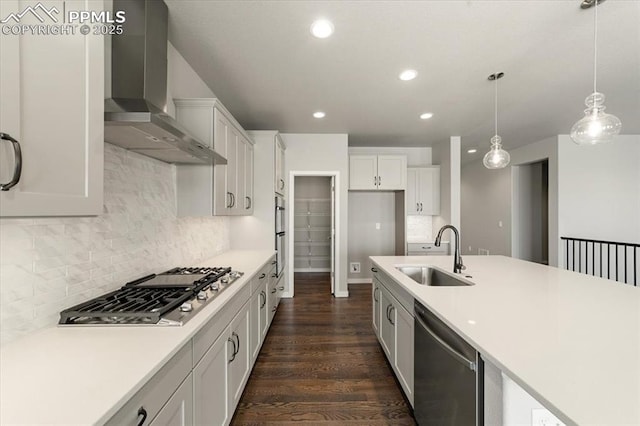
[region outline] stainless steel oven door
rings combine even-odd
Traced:
[[[276,234],[276,273],[278,277],[280,277],[284,269],[285,262],[286,258],[285,253],[285,232],[280,232]]]

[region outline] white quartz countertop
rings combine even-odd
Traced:
[[[373,262],[470,343],[489,361],[494,364],[567,424],[592,425],[640,425],[640,288],[582,274],[501,256],[465,256],[466,274],[475,285],[468,287],[431,287],[419,285],[396,269],[397,265],[432,265],[451,272],[453,262],[451,256],[371,257]]]
[[[50,424],[69,425],[102,424],[110,418],[205,324],[242,288],[249,284],[250,278],[266,264],[276,251],[262,250],[258,251],[230,251],[210,259],[196,262],[198,266],[227,266],[246,273],[182,327],[135,326],[77,327],[50,327],[4,346],[0,351],[0,425],[25,424]]]

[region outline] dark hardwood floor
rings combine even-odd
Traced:
[[[350,286],[350,298],[334,298],[330,294],[329,274],[323,273],[299,274],[295,273],[295,298],[282,300],[233,419],[232,425],[303,423],[325,425],[415,425],[410,406],[405,400],[373,332],[371,324],[371,287],[367,285]]]

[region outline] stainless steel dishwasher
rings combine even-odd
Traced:
[[[416,301],[415,305],[414,360],[414,413],[417,424],[425,426],[484,426],[484,406],[483,395],[484,365],[479,353],[425,307]]]

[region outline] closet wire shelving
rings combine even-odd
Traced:
[[[296,198],[295,203],[294,243],[295,247],[294,256],[294,271],[299,272],[329,272],[331,268],[331,198]]]

